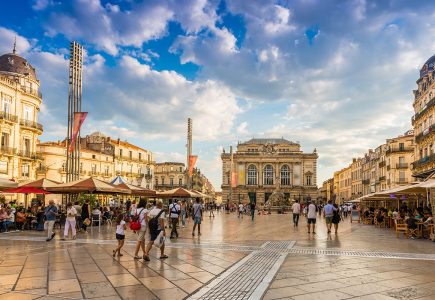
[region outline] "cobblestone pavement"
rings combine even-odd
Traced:
[[[322,219],[318,220],[317,235],[306,233],[306,221],[302,218],[298,229],[291,225],[291,215],[256,216],[254,223],[248,218],[238,219],[236,215],[216,214],[215,218],[204,217],[201,238],[190,235],[191,224],[179,230],[181,238],[167,244],[168,259],[160,262],[157,249],[153,249],[150,262],[133,260],[135,236],[129,231],[122,257],[113,259],[111,253],[114,247],[114,227],[93,228],[89,234],[80,234],[76,241],[60,241],[60,231],[52,242],[45,242],[45,233],[29,231],[0,234],[0,299],[149,299],[279,299],[435,299],[435,243],[425,240],[396,239],[393,230],[358,224],[351,224],[347,221],[340,223],[339,235],[327,235]]]

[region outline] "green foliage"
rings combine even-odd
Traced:
[[[80,205],[83,205],[87,199],[88,201],[89,199],[89,203],[91,208],[95,208],[95,207],[99,206],[99,203],[97,199],[96,195],[92,194],[81,194],[80,193],[78,202],[79,200]]]

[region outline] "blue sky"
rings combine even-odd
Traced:
[[[349,163],[352,159],[411,128],[412,94],[420,67],[435,51],[435,8],[431,1],[305,0],[254,0],[248,1],[222,0],[168,0],[150,1],[128,0],[18,0],[4,2],[0,11],[0,53],[10,52],[16,35],[18,50],[37,70],[44,96],[39,120],[44,126],[43,141],[63,139],[66,131],[67,77],[69,41],[76,40],[83,44],[86,50],[84,73],[84,109],[90,112],[81,134],[99,131],[116,138],[127,140],[155,152],[158,161],[185,160],[186,119],[191,116],[194,121],[194,152],[199,155],[198,165],[219,190],[221,177],[220,153],[222,149],[254,137],[281,137],[300,142],[304,151],[318,150],[318,184]]]

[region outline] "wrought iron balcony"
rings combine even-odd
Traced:
[[[408,167],[408,163],[400,163],[396,164],[396,169],[407,169]]]
[[[40,89],[34,89],[29,87],[23,86],[21,86],[21,91],[27,94],[29,94],[37,97],[42,99],[42,93],[38,90]]]
[[[362,184],[366,185],[370,184],[370,180],[368,179],[363,179],[362,182]]]
[[[1,146],[0,149],[0,153],[4,155],[12,156],[15,155],[16,151],[16,148],[7,147],[5,146]]]
[[[43,126],[40,124],[36,122],[24,119],[21,119],[20,121],[20,125],[24,127],[31,128],[31,129],[35,129],[42,132],[43,130]]]
[[[32,152],[25,150],[19,150],[18,153],[18,155],[25,159],[36,160],[42,159],[41,155],[38,154],[34,152]]]
[[[422,109],[413,116],[411,120],[413,125],[414,125],[415,121],[416,121],[422,116],[432,107],[435,105],[435,97],[433,97]]]
[[[408,179],[404,178],[399,178],[397,182],[396,180],[396,183],[400,183],[403,184],[408,183]]]
[[[379,161],[379,166],[380,168],[385,167],[386,163],[385,161],[381,161],[380,163]]]
[[[18,117],[15,115],[1,111],[0,114],[0,119],[7,121],[16,123],[18,121]]]
[[[401,152],[413,152],[414,150],[414,148],[412,147],[395,147],[387,149],[386,153],[388,154],[392,153]]]
[[[432,155],[426,156],[412,163],[413,167],[413,168],[417,168],[431,162],[434,162],[435,160],[435,154],[430,154]]]
[[[379,179],[379,181],[385,181],[386,180],[386,176],[380,176]]]

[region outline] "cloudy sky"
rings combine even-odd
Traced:
[[[174,160],[185,161],[186,119],[190,116],[194,121],[194,152],[199,155],[198,165],[219,190],[221,182],[220,154],[222,149],[254,137],[281,137],[300,142],[304,151],[311,152],[317,147],[319,155],[318,168],[319,184],[332,175],[333,171],[346,166],[352,158],[411,128],[412,95],[419,68],[435,51],[435,7],[431,1],[301,0],[237,0],[146,0],[17,0],[1,2],[0,15],[0,53],[12,52],[13,38],[17,36],[17,51],[35,67],[42,86],[44,104],[39,115],[40,121],[44,126],[43,141],[63,139],[66,131],[67,84],[69,41],[75,40],[83,44],[86,50],[84,73],[84,109],[90,113],[81,134],[100,131],[112,137],[127,140],[154,152],[158,161]]]

